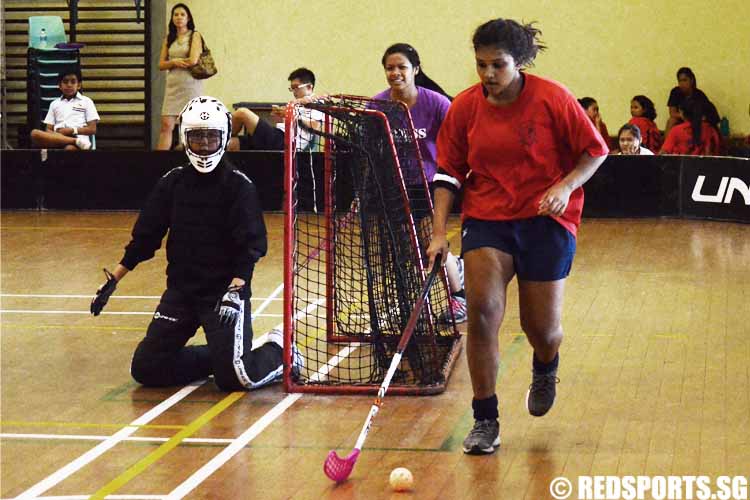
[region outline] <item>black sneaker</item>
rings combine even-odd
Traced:
[[[553,405],[556,394],[556,384],[560,382],[556,375],[558,370],[555,370],[547,374],[540,374],[534,371],[533,374],[532,382],[527,393],[526,402],[527,408],[530,414],[537,417],[545,415]]]
[[[474,426],[469,433],[463,443],[463,453],[477,455],[492,454],[500,444],[499,429],[499,422],[496,420],[476,420]]]

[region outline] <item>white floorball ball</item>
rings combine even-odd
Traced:
[[[406,491],[412,489],[414,481],[413,475],[406,467],[394,468],[390,475],[389,481],[391,488],[395,491]]]

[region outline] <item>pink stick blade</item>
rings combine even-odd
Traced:
[[[339,457],[335,451],[331,450],[328,455],[323,468],[327,477],[338,483],[346,481],[350,475],[354,467],[361,450],[355,448],[347,457],[343,458]]]

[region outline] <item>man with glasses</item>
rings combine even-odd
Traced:
[[[263,120],[254,112],[246,108],[238,108],[232,115],[232,137],[226,150],[232,151],[243,150],[284,150],[285,125],[283,121],[275,126]],[[308,101],[314,97],[315,75],[311,70],[303,67],[294,70],[288,77],[290,84],[288,89],[295,98],[291,101],[302,102]],[[318,128],[323,121],[323,114],[314,110],[304,110],[305,114],[299,118],[307,127]],[[305,150],[313,146],[313,138],[312,134],[300,127],[297,139],[297,145],[299,149]],[[285,106],[274,106],[271,114],[283,119],[285,115]],[[244,127],[245,135],[239,135]]]

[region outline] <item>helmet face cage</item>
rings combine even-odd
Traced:
[[[231,115],[225,106],[218,99],[208,96],[200,96],[189,101],[179,116],[180,130],[180,139],[190,162],[199,173],[208,173],[214,170],[223,156],[229,141],[231,133]],[[219,144],[215,151],[193,151],[187,136],[208,135],[212,134],[198,134],[198,130],[218,130],[220,134]]]

